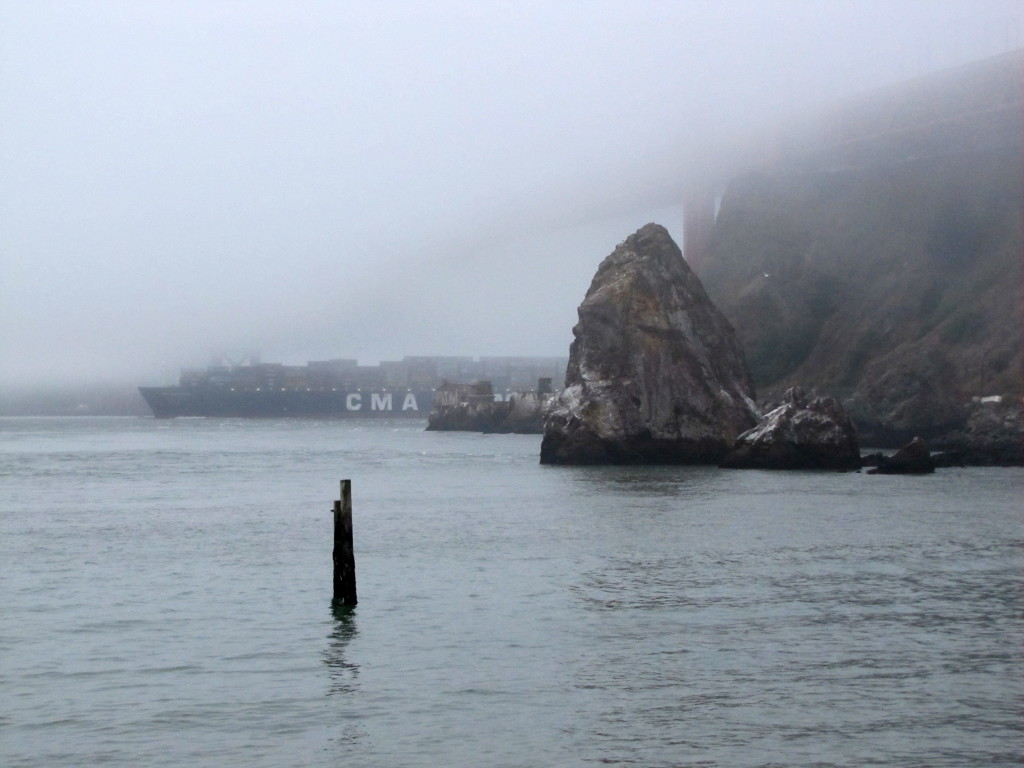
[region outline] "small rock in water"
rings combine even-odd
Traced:
[[[876,467],[868,470],[868,474],[926,474],[934,472],[936,466],[931,456],[928,446],[922,438],[916,436],[911,442],[901,448],[890,457],[881,457]]]
[[[722,463],[723,467],[741,469],[812,469],[851,470],[860,468],[861,462],[856,432],[851,419],[835,399],[828,397],[810,398],[801,387],[793,387],[785,393],[785,403],[764,416],[757,426],[739,437],[733,450]]]

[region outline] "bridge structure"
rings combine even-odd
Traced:
[[[690,183],[683,200],[683,254],[691,267],[698,267],[709,258],[717,201],[729,179],[746,172],[816,172],[895,164],[939,155],[966,154],[1023,145],[1024,133],[1024,49],[1020,49],[867,92],[790,126],[768,131],[760,142],[737,147],[717,165],[717,174],[700,176]]]

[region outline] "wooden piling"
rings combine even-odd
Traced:
[[[335,601],[347,606],[355,606],[357,601],[353,538],[351,487],[351,480],[341,480],[341,499],[334,502],[333,596]]]

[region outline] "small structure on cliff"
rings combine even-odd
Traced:
[[[468,384],[451,384],[445,381],[435,392],[434,406],[428,418],[427,431],[465,431],[495,433],[540,434],[543,430],[543,412],[553,396],[550,378],[540,378],[536,391],[513,393],[503,400],[496,399],[490,381],[479,381]]]
[[[785,402],[765,415],[756,427],[740,435],[733,450],[722,463],[724,468],[747,469],[812,469],[851,470],[860,468],[861,460],[856,431],[851,419],[833,397],[810,397],[801,387],[792,387],[785,394]]]
[[[755,425],[757,416],[752,382],[733,328],[713,304],[664,226],[647,224],[620,244],[600,265],[578,312],[564,389],[546,415],[540,461],[546,464],[718,463],[732,447],[737,436]]]

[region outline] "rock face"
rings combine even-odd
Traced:
[[[891,447],[904,445],[918,436],[925,435],[932,439],[956,429],[964,423],[967,410],[955,385],[956,373],[950,359],[938,349],[909,355],[901,361],[874,362],[866,367],[864,385],[845,402],[858,426],[859,434],[866,445]]]
[[[943,466],[958,465],[991,466],[1024,466],[1024,404],[1018,399],[1003,398],[989,402],[975,402],[965,407],[968,413],[965,426],[961,429],[953,431],[934,441],[932,445],[945,452],[934,459]]]
[[[926,474],[935,472],[935,463],[925,442],[919,437],[915,437],[911,442],[901,448],[889,457],[882,456],[878,458],[876,466],[869,470],[867,474]]]
[[[540,463],[553,464],[719,463],[738,435],[756,424],[757,412],[753,400],[753,388],[737,338],[730,324],[712,303],[665,228],[649,223],[621,243],[600,265],[578,313],[564,390],[551,406],[545,419]]]
[[[802,388],[794,387],[786,391],[784,403],[764,416],[756,427],[746,432],[739,437],[733,450],[721,464],[725,468],[854,470],[861,466],[860,454],[856,431],[850,418],[835,399],[828,397],[810,398]]]

